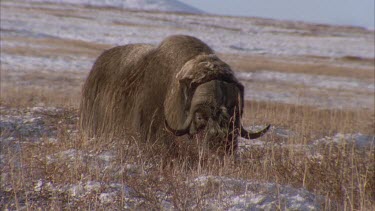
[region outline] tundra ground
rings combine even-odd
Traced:
[[[221,209],[238,208],[245,204],[260,208],[295,208],[366,210],[374,209],[375,170],[374,157],[374,111],[370,109],[333,109],[273,102],[246,101],[243,125],[273,124],[273,130],[267,136],[255,141],[241,140],[241,144],[238,162],[233,162],[233,158],[227,158],[223,160],[209,159],[203,155],[189,160],[183,157],[164,165],[168,156],[155,145],[137,142],[137,137],[128,137],[123,140],[105,140],[97,141],[81,139],[77,133],[77,115],[80,96],[80,89],[85,76],[71,73],[40,73],[36,72],[24,74],[17,79],[18,86],[13,86],[5,70],[2,75],[1,104],[1,161],[2,182],[1,191],[1,203],[5,209],[42,208],[91,209],[110,207],[114,209],[128,208],[133,209],[145,208],[202,209],[217,208]],[[300,204],[291,205],[290,198],[302,197]],[[286,188],[309,191],[289,196],[293,191]],[[262,200],[256,202],[257,193]],[[241,199],[250,201],[241,204]],[[240,63],[232,65],[244,65]],[[232,200],[237,197],[238,201]]]
[[[68,210],[87,209],[104,210],[142,209],[207,210],[285,209],[298,210],[375,210],[375,165],[374,56],[373,32],[358,28],[329,26],[259,19],[122,10],[111,8],[95,8],[77,5],[63,5],[15,1],[1,1],[1,26],[0,143],[1,147],[0,162],[1,181],[0,188],[0,209],[18,210],[25,209]],[[233,69],[245,87],[246,101],[243,121],[245,127],[256,128],[261,125],[272,124],[272,130],[259,140],[240,140],[239,156],[218,159],[197,147],[182,149],[186,154],[172,158],[156,144],[138,142],[137,137],[125,137],[121,140],[87,140],[79,136],[77,122],[81,87],[95,58],[104,50],[119,44],[141,42],[156,43],[155,36],[160,40],[171,33],[190,34],[208,42]]]

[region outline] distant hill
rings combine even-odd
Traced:
[[[151,10],[156,11],[173,12],[190,13],[194,14],[205,13],[198,9],[183,3],[176,0],[30,0],[36,2],[48,2],[57,3],[78,4],[83,5],[112,7],[121,8],[135,9],[140,10]]]

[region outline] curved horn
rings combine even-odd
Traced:
[[[260,137],[266,133],[269,129],[271,125],[268,125],[268,126],[261,130],[257,132],[253,133],[249,132],[242,127],[244,126],[241,126],[241,137],[248,139],[255,139]]]
[[[187,134],[189,131],[189,127],[185,128],[181,130],[175,130],[171,128],[168,124],[166,120],[165,121],[165,126],[167,130],[168,131],[172,133],[177,136],[181,136]]]
[[[166,119],[165,122],[165,127],[167,130],[168,131],[172,133],[177,136],[181,136],[189,133],[190,125],[192,121],[192,114],[190,114],[187,118],[183,126],[182,125],[182,129],[174,129],[170,127]]]

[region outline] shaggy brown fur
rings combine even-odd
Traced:
[[[144,44],[136,44],[116,47],[106,51],[97,59],[84,85],[80,110],[80,126],[83,133],[89,137],[116,136],[124,136],[125,134],[140,135],[142,139],[151,139],[169,136],[168,141],[173,135],[164,131],[164,123],[174,131],[187,131],[189,126],[191,131],[197,131],[191,127],[198,105],[191,105],[195,95],[202,99],[202,94],[195,93],[195,89],[202,93],[212,90],[212,96],[213,108],[220,102],[221,106],[228,104],[237,104],[230,112],[233,117],[235,107],[241,109],[236,113],[241,113],[243,106],[243,86],[238,82],[229,66],[216,57],[211,49],[199,39],[189,36],[178,35],[166,38],[158,47]],[[233,84],[237,87],[236,91],[225,94],[231,96],[220,96],[227,84]],[[206,85],[198,89],[201,85],[211,81],[217,81]]]

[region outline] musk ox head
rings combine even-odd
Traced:
[[[203,54],[197,56],[186,62],[179,72],[177,73],[164,103],[165,123],[167,130],[177,136],[187,135],[192,136],[196,136],[207,141],[211,149],[223,148],[227,152],[231,152],[237,148],[237,137],[240,136],[248,139],[252,139],[260,137],[269,129],[269,125],[261,131],[254,133],[249,132],[244,129],[241,123],[241,119],[244,103],[244,88],[242,84],[238,82],[229,66],[213,54]]]

